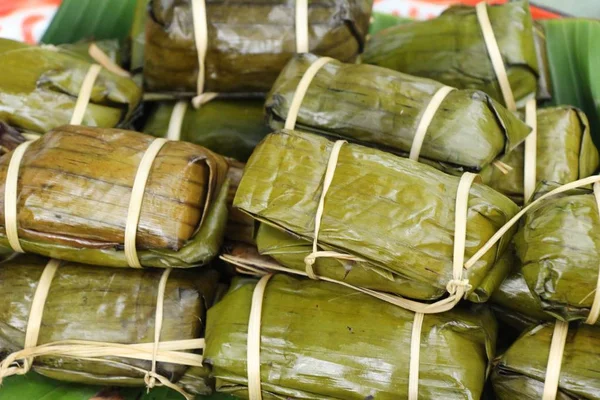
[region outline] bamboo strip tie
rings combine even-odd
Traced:
[[[28,141],[19,145],[13,152],[10,159],[5,182],[5,194],[4,203],[5,223],[4,221],[7,239],[12,250],[18,253],[24,253],[18,235],[17,203],[18,201],[18,179],[21,161],[27,149],[34,141]]]
[[[293,130],[295,127],[302,102],[311,83],[319,70],[334,59],[327,57],[321,57],[314,61],[305,72],[300,81],[293,96],[285,123],[284,129]]]
[[[138,167],[132,188],[127,217],[125,230],[124,243],[125,256],[130,267],[137,268],[142,268],[137,252],[136,243],[136,238],[146,184],[153,164],[156,157],[162,148],[169,140],[162,138],[156,138],[150,145],[144,154]]]
[[[194,33],[194,37],[198,60],[197,95],[192,99],[192,103],[195,108],[199,108],[204,104],[210,101],[216,97],[218,93],[205,93],[204,91],[206,70],[205,69],[205,62],[208,45],[208,32],[206,6],[205,0],[191,0]]]
[[[568,322],[556,320],[551,342],[551,343],[544,384],[543,395],[542,400],[555,400],[557,395],[562,362],[569,326]]]
[[[420,357],[421,336],[424,313],[415,313],[412,330],[411,337],[409,371],[408,400],[418,400],[418,389]]]
[[[415,133],[411,147],[409,157],[411,160],[418,161],[424,139],[435,114],[441,105],[443,101],[451,91],[456,89],[448,86],[442,86],[433,96],[423,112]]]
[[[174,141],[179,141],[181,137],[181,131],[185,114],[187,110],[188,104],[186,101],[178,101],[175,105],[171,114],[168,127],[167,134],[167,139]]]
[[[524,203],[529,202],[533,196],[535,190],[537,179],[536,174],[537,152],[537,123],[536,100],[533,98],[526,103],[526,122],[532,129],[532,131],[525,140],[524,159]]]
[[[131,77],[130,73],[112,61],[108,55],[95,43],[91,43],[88,49],[88,54],[99,64],[104,68],[109,71],[119,76],[127,78]]]
[[[77,98],[72,116],[70,121],[70,125],[80,125],[83,121],[91,96],[95,82],[102,68],[99,64],[92,64],[85,76]]]
[[[295,10],[296,14],[295,20],[296,36],[296,49],[297,53],[309,53],[309,44],[308,21],[308,0],[296,0],[296,6]]]
[[[504,102],[507,108],[511,111],[517,111],[517,108],[512,89],[508,77],[500,49],[489,18],[486,2],[482,1],[476,5],[476,13],[479,24],[481,28],[487,50],[504,99]]]
[[[261,328],[261,322],[263,302],[265,291],[272,274],[267,274],[259,280],[253,292],[250,315],[248,324],[247,345],[247,360],[248,390],[249,400],[262,400],[262,395],[260,369]]]

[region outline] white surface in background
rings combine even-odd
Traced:
[[[35,43],[39,41],[48,27],[59,6],[51,5],[34,7],[18,9],[5,15],[0,16],[0,37],[29,42],[30,43]]]
[[[449,6],[446,4],[436,4],[415,0],[380,0],[374,2],[373,10],[375,11],[413,19],[417,19],[421,20],[433,18],[437,16]]]

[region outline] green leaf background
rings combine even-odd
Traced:
[[[600,147],[600,21],[588,19],[567,19],[543,21],[547,40],[547,50],[553,86],[553,101],[553,105],[568,104],[578,107],[584,111],[590,121],[592,135],[596,147]]]
[[[47,378],[33,372],[20,376],[14,376],[4,379],[0,391],[0,400],[88,400],[93,397],[104,388],[97,386],[86,385],[67,383]],[[159,387],[152,390],[148,393],[145,388],[114,388],[126,400],[185,400],[180,394],[170,389],[163,387]],[[211,396],[198,396],[196,400],[235,400],[234,397],[222,394],[215,394]]]
[[[118,39],[122,40],[128,37],[132,23],[136,5],[136,0],[63,0],[56,14],[41,40],[42,43],[53,44],[73,43],[85,39],[101,40],[106,39]]]

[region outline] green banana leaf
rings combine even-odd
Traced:
[[[101,388],[94,386],[65,383],[47,378],[33,372],[26,375],[20,376],[15,376],[4,379],[0,388],[0,400],[16,400],[20,399],[27,400],[93,400],[95,394],[99,392]]]
[[[206,8],[208,31],[208,47],[205,62],[205,91],[225,93],[238,92],[252,92],[267,93],[281,70],[296,51],[295,2],[284,0],[257,3],[244,0],[207,1]],[[198,72],[198,57],[194,40],[191,1],[150,0],[150,12],[146,26],[144,79],[147,90],[155,92],[181,92],[195,95]],[[362,49],[368,29],[372,0],[320,0],[308,2],[308,17],[309,51],[347,61],[353,61]]]
[[[20,399],[27,400],[180,400],[184,399],[180,394],[168,388],[162,387],[156,387],[149,392],[144,388],[122,388],[112,387],[106,390],[98,386],[67,383],[48,378],[33,372],[23,376],[14,376],[5,379],[0,390],[0,400],[16,400]],[[195,397],[196,400],[235,400],[232,396],[217,393],[204,396],[200,395]]]
[[[428,79],[415,77],[375,66],[350,64],[333,61],[321,68],[310,84],[298,113],[297,129],[343,138],[365,144],[369,144],[405,156],[409,153],[421,117],[435,92],[443,86],[439,83]],[[529,134],[530,128],[499,104],[483,93],[471,91],[456,90],[449,93],[434,116],[423,142],[421,156],[424,160],[440,169],[462,169],[479,170],[516,146]],[[271,128],[281,128],[287,118],[292,100],[302,76],[318,56],[303,53],[293,58],[279,76],[267,98],[265,106]]]
[[[416,283],[399,275],[390,274],[372,267],[371,265],[363,263],[349,262],[332,258],[321,258],[318,262],[320,274],[339,281],[343,281],[379,291],[402,294],[407,292],[404,286],[416,286]],[[270,257],[281,264],[300,271],[305,271],[304,258],[312,252],[312,243],[306,240],[297,237],[292,234],[263,223],[261,223],[255,231],[255,241],[243,240],[238,239],[237,241],[252,244],[256,243],[257,249],[261,255]],[[511,271],[503,261],[504,257],[501,257],[483,279],[479,285],[467,296],[468,300],[477,303],[483,303],[488,301],[491,295],[500,285]],[[242,250],[243,246],[233,247],[232,254],[245,259],[252,266],[254,259],[254,254],[248,254]]]
[[[531,328],[525,332],[521,336],[500,359],[492,374],[493,387],[498,400],[537,400],[542,399],[546,370],[554,327],[554,323],[547,323]],[[561,368],[558,393],[556,400],[595,400],[600,399],[600,372],[597,367],[600,333],[599,328],[585,325],[571,324],[566,342]]]
[[[540,301],[531,292],[521,272],[521,266],[515,253],[513,247],[504,253],[498,263],[506,266],[509,270],[509,274],[499,287],[492,293],[490,299],[492,307],[499,319],[514,328],[522,332],[526,328],[532,325],[537,325],[542,321],[550,321],[554,319],[551,315],[543,311]]]
[[[6,39],[0,39],[0,55],[2,59],[2,73],[0,77],[0,121],[20,131],[27,131],[41,134],[62,125],[69,123],[84,78],[91,64],[86,58],[74,52],[55,47],[37,47]],[[110,128],[122,124],[130,118],[141,100],[141,89],[130,79],[119,76],[103,69],[96,80],[92,92],[90,102],[86,109],[82,125]]]
[[[87,61],[92,63],[96,62],[89,54],[89,48],[92,43],[96,44],[109,58],[111,61],[120,66],[125,65],[128,61],[126,51],[127,49],[125,45],[118,40],[114,39],[108,39],[99,41],[91,40],[85,40],[74,43],[63,44],[58,46],[60,48],[65,49],[78,54],[86,58]]]
[[[107,39],[126,39],[133,19],[135,0],[62,0],[59,8],[43,36],[41,42],[47,44],[55,44],[74,43],[86,39],[102,40]]]
[[[140,269],[117,270],[73,263],[63,263],[58,268],[50,287],[44,308],[38,345],[64,340],[81,340],[127,344],[132,343],[153,343],[158,283],[162,275],[162,270]],[[173,271],[168,279],[165,294],[161,341],[196,339],[201,335],[205,321],[206,307],[211,304],[217,285],[218,275],[214,270],[206,269],[199,272]],[[23,348],[32,300],[47,259],[30,255],[21,255],[0,263],[0,288],[4,300],[0,306],[0,353],[4,356]],[[150,370],[151,362],[118,357],[111,357],[101,361],[49,355],[34,358],[33,369],[44,376],[69,382],[103,385],[130,386],[144,386],[144,373],[131,367]],[[189,370],[187,366],[157,362],[157,372],[176,382]],[[186,388],[194,388],[203,393],[209,392],[208,371],[200,369],[196,372],[198,381]]]
[[[536,56],[539,69],[539,73],[536,98],[537,100],[542,101],[551,100],[553,89],[547,52],[547,40],[544,27],[539,21],[534,21],[533,27],[534,31],[534,37]]]
[[[495,74],[474,8],[465,6],[456,6],[450,8],[437,18],[428,21],[392,27],[372,36],[361,58],[364,63],[377,65],[410,74],[431,78],[457,88],[482,90],[498,101],[505,103]],[[523,103],[536,92],[538,79],[540,72],[536,55],[533,26],[528,1],[516,1],[488,7],[488,13],[507,72],[508,78],[517,103]]]
[[[536,302],[540,303],[543,311],[556,318],[566,321],[586,320],[593,302],[597,278],[599,272],[598,268],[600,233],[600,218],[595,198],[591,190],[585,189],[579,189],[549,198],[537,205],[526,214],[514,239],[521,274]],[[515,302],[516,298],[511,299],[517,308],[520,303],[525,301],[526,295],[518,295],[519,301]],[[501,287],[500,291],[514,297],[512,288],[504,292]],[[523,312],[530,315],[533,308],[528,306]],[[555,186],[548,185],[548,189],[541,187],[539,193]]]
[[[590,120],[592,137],[596,145],[600,147],[600,81],[597,77],[597,73],[600,69],[600,47],[598,43],[600,39],[600,21],[588,19],[565,19],[544,21],[544,27],[546,32],[548,56],[553,87],[553,104],[558,105],[567,104],[575,106],[583,110]]]
[[[130,33],[131,51],[131,61],[130,70],[135,73],[140,72],[144,64],[144,52],[146,37],[145,27],[148,14],[148,5],[150,0],[135,0],[135,11]]]
[[[18,235],[24,251],[55,258],[90,264],[115,267],[128,267],[123,249],[125,226],[133,182],[142,156],[154,138],[132,131],[71,126],[63,126],[45,134],[27,149],[20,166],[17,212]],[[221,244],[227,217],[227,163],[223,158],[202,147],[190,143],[173,141],[165,144],[154,161],[146,187],[136,237],[138,256],[143,266],[183,268],[204,265],[216,255]],[[0,192],[3,203],[7,169],[12,152],[0,157]],[[0,248],[10,249],[4,228],[0,233]],[[4,221],[4,205],[0,211],[0,221]]]
[[[333,250],[357,256],[366,261],[353,263],[345,262],[339,267],[338,261],[318,257],[314,269],[318,275],[338,278],[342,273],[347,283],[377,289],[381,281],[386,283],[384,290],[422,300],[436,300],[446,293],[446,285],[452,278],[455,197],[459,179],[422,164],[378,150],[354,144],[345,144],[341,150],[333,179],[327,195],[318,240],[320,247],[325,250]],[[309,243],[314,236],[314,221],[325,172],[333,142],[313,134],[285,130],[267,136],[257,147],[247,164],[233,205],[258,220],[279,230],[292,233],[301,243],[291,239],[293,250],[286,248],[290,239],[283,234],[272,240],[276,247],[281,239],[281,252],[267,252],[289,268],[304,270],[303,258],[311,252]],[[475,183],[470,190],[465,257],[469,258],[503,225],[519,210],[510,199],[484,185]],[[464,272],[474,291],[479,286],[507,245],[512,235],[511,230],[470,269]],[[357,266],[356,278],[351,272]]]
[[[260,352],[262,391],[264,399],[326,399],[361,400],[374,398],[382,400],[406,398],[407,393],[411,336],[414,313],[335,284],[321,281],[301,280],[283,275],[274,275],[267,285],[263,300],[261,323],[261,347]],[[496,335],[496,322],[486,307],[456,308],[449,312],[424,316],[421,336],[419,374],[419,399],[480,399],[489,364],[494,351]],[[217,382],[217,390],[247,399],[247,335],[251,301],[256,280],[237,278],[227,296],[209,311],[206,339],[205,360],[212,365]]]
[[[221,100],[217,99],[203,105],[200,109],[195,109],[190,105],[186,111],[182,125],[180,139],[203,146],[224,156],[231,157],[243,162],[247,160],[254,148],[271,130],[266,124],[263,114],[263,101],[255,99],[235,100]],[[149,116],[142,130],[145,133],[159,137],[165,137],[173,109],[175,103],[160,103],[150,105]]]
[[[584,113],[576,108],[569,106],[562,106],[542,109],[537,110],[537,142],[536,175],[537,182],[547,181],[565,184],[592,175],[597,169],[600,163],[598,152],[591,138],[588,121]],[[522,204],[523,200],[524,174],[524,144],[504,156],[499,160],[511,166],[512,170],[505,174],[492,166],[485,167],[481,174],[484,183],[508,196],[516,202]]]
[[[414,22],[410,18],[406,18],[393,15],[381,12],[377,12],[373,11],[371,19],[371,22],[369,26],[369,35],[373,35],[387,28],[399,25]]]

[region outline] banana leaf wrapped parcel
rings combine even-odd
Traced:
[[[551,315],[543,311],[540,300],[532,294],[521,272],[521,266],[516,256],[512,250],[507,250],[498,262],[502,264],[509,269],[508,275],[499,287],[492,293],[490,298],[491,306],[499,320],[520,331],[532,325],[537,325],[541,322],[546,321],[550,321],[554,319]]]
[[[133,195],[132,187],[138,179],[138,168],[148,149],[160,140],[132,131],[74,126],[63,126],[47,133],[27,147],[20,164],[16,194],[16,232],[23,251],[66,260],[104,266],[119,267],[132,266],[127,256],[127,249],[124,245]],[[149,175],[146,185],[137,189],[141,195],[139,221],[132,231],[139,264],[145,267],[174,267],[181,268],[204,265],[217,254],[224,233],[227,216],[227,163],[223,158],[202,147],[190,143],[167,141],[159,150],[153,162],[147,166]],[[0,246],[7,249],[14,248],[7,235],[6,192],[8,177],[8,166],[17,150],[0,157],[0,221],[4,221],[0,237]]]
[[[385,400],[407,398],[408,391],[410,350],[415,314],[344,287],[327,282],[298,279],[279,274],[272,277],[266,286],[262,301],[261,326],[259,336],[260,376],[263,399],[327,399],[362,400],[370,398]],[[421,354],[418,365],[419,399],[480,399],[495,346],[497,324],[486,306],[457,307],[446,313],[424,316],[421,333],[416,339]],[[247,357],[249,334],[248,325],[256,279],[237,278],[223,300],[209,310],[206,337],[205,361],[212,366],[218,391],[232,394],[237,397],[248,398],[248,380]]]
[[[410,74],[430,78],[457,88],[482,90],[498,101],[504,102],[504,98],[491,60],[477,15],[476,8],[465,6],[456,6],[448,8],[441,16],[431,20],[397,26],[382,31],[372,36],[362,57],[364,63],[377,65]],[[534,39],[534,31],[532,19],[527,1],[515,1],[499,5],[487,6],[487,13],[504,63],[510,86],[518,105],[536,94],[539,70]]]
[[[268,2],[250,2],[238,0],[207,0],[205,16],[207,28],[205,66],[205,91],[222,93],[243,92],[266,93],[287,61],[297,52],[304,52],[297,45],[298,29],[296,19],[296,1],[279,0]],[[196,93],[199,68],[198,54],[194,37],[194,25],[191,0],[151,0],[146,25],[146,36],[144,52],[144,79],[146,88],[153,92],[163,92]],[[307,24],[308,51],[346,61],[352,62],[362,50],[368,29],[372,0],[319,0],[307,2],[307,22],[299,22],[300,26]]]
[[[86,57],[62,48],[50,46],[34,46],[6,39],[0,39],[0,54],[2,58],[3,72],[0,77],[0,122],[20,131],[42,134],[50,130],[69,123],[84,79],[92,64]],[[83,117],[82,125],[110,128],[121,125],[131,117],[141,100],[141,90],[131,79],[117,75],[102,68],[94,83],[89,103]]]
[[[359,258],[351,261],[336,258],[318,257],[314,264],[314,274],[341,280],[354,285],[393,293],[419,300],[437,300],[445,294],[448,282],[452,280],[455,227],[455,203],[460,179],[443,173],[429,166],[375,149],[353,144],[345,144],[340,149],[336,168],[325,199],[318,237],[318,246],[324,250],[333,250]],[[315,220],[325,174],[334,142],[314,134],[283,130],[267,136],[257,147],[247,164],[233,205],[261,223],[257,237],[259,249],[287,267],[305,271],[305,259],[311,252],[311,244],[315,236]],[[465,261],[476,254],[497,231],[518,212],[518,207],[509,199],[485,185],[474,183],[469,190],[466,229]],[[467,295],[476,291],[510,241],[513,231],[509,231],[465,271],[470,286]]]
[[[443,85],[429,79],[416,77],[370,65],[345,64],[337,61],[330,61],[319,69],[309,85],[299,109],[296,125],[297,129],[317,133],[370,145],[407,157],[412,149],[420,123],[431,103]],[[420,149],[420,160],[443,170],[471,170],[478,171],[505,153],[509,152],[525,139],[531,130],[519,118],[482,92],[467,90],[452,90],[440,104],[429,124]],[[293,58],[279,76],[267,98],[265,106],[270,126],[275,129],[281,128],[289,116],[292,102],[302,78],[320,58],[311,54],[302,54]]]
[[[65,341],[84,341],[89,344],[102,343],[125,345],[152,345],[155,341],[155,332],[159,287],[166,270],[156,269],[137,269],[119,270],[66,262],[61,262],[47,286],[47,296],[42,305],[39,335],[31,347],[35,349],[45,346],[55,350],[33,357],[31,367],[38,373],[58,380],[91,384],[118,386],[144,386],[144,371],[151,371],[151,359],[131,358],[121,354],[91,359],[85,356],[69,355],[66,349],[58,350]],[[20,255],[0,263],[0,287],[3,297],[0,307],[0,364],[3,368],[12,353],[22,351],[27,337],[34,328],[33,315],[43,278],[47,271],[48,259],[32,255]],[[212,268],[196,272],[173,270],[168,274],[164,293],[160,343],[194,340],[203,337],[206,320],[206,308],[212,303],[219,275]],[[197,393],[210,393],[208,371],[205,367],[181,365],[157,360],[156,372],[176,383],[187,373],[192,372],[198,377],[194,385],[186,385],[188,391],[194,386]]]
[[[498,400],[538,400],[543,398],[544,389],[553,333],[554,323],[551,322],[529,328],[507,351],[499,360],[492,374],[493,388]],[[563,356],[559,361],[561,365],[556,400],[595,400],[600,399],[600,372],[597,367],[598,363],[600,340],[600,331],[598,327],[593,326],[571,324],[568,331]]]
[[[600,163],[598,151],[592,140],[588,120],[583,112],[573,107],[567,106],[541,108],[537,112],[537,144],[536,167],[536,179],[538,183],[544,181],[565,184],[592,175],[597,169]],[[499,160],[513,168],[505,174],[492,166],[486,167],[481,173],[484,183],[510,197],[517,202],[522,203],[524,190],[524,144],[502,157]]]
[[[598,300],[596,294],[599,271],[598,260],[600,256],[600,218],[597,199],[592,189],[575,189],[540,200],[526,213],[518,232],[514,237],[514,242],[522,276],[535,300],[544,312],[563,321],[585,321],[591,324],[596,323],[592,305]],[[543,193],[555,185],[541,186],[538,193]],[[599,177],[589,177],[588,181],[592,182]]]
[[[194,143],[207,148],[221,155],[234,158],[239,161],[245,162],[258,142],[271,131],[264,120],[263,111],[263,101],[255,99],[215,99],[198,109],[188,106],[185,112],[178,139]],[[145,133],[158,137],[165,137],[168,130],[175,103],[161,102],[150,107],[149,116],[142,130]]]

